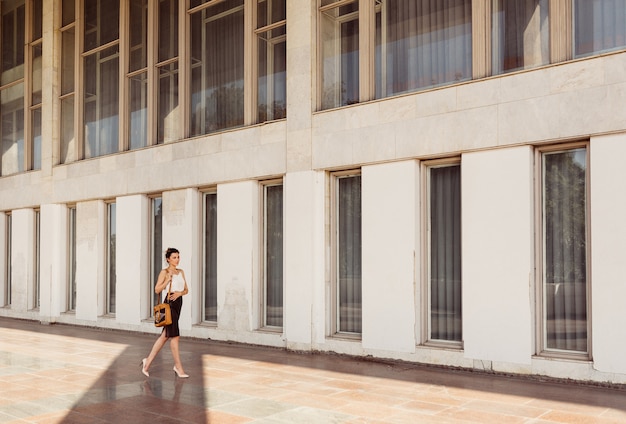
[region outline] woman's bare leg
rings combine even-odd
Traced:
[[[149,355],[146,359],[145,369],[147,372],[152,362],[158,354],[163,347],[167,341],[167,338],[164,330],[159,337],[155,342]]]
[[[179,351],[179,341],[180,337],[176,336],[177,337],[172,337],[170,342],[170,346],[174,362],[176,368],[180,374],[185,374],[180,358]]]

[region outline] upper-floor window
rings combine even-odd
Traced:
[[[574,0],[574,55],[578,57],[626,47],[626,2],[622,1],[590,0]]]

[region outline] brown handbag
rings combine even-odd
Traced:
[[[164,302],[161,303],[154,306],[154,321],[156,327],[160,327],[165,326],[173,324],[172,323],[171,309],[169,304],[169,300],[171,285],[171,280],[168,286],[168,294]]]

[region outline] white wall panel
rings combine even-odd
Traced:
[[[524,364],[529,364],[533,353],[533,323],[532,318],[533,304],[533,166],[532,148],[528,146],[463,154],[461,167],[462,203],[463,329],[465,354],[468,358]]]
[[[33,209],[20,209],[12,212],[12,246],[11,269],[12,274],[11,307],[12,311],[16,311],[23,312],[34,308],[34,267],[35,217],[35,213]]]
[[[40,293],[41,297],[40,308],[40,319],[54,322],[56,317],[67,310],[68,283],[67,276],[68,254],[68,210],[65,204],[47,204],[40,207]]]

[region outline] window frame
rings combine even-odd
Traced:
[[[115,200],[105,201],[106,213],[106,221],[105,226],[106,230],[105,237],[106,237],[105,244],[105,282],[104,286],[105,290],[105,294],[104,298],[105,302],[105,316],[115,316],[116,312],[116,299],[117,295],[116,284],[116,275],[112,275],[111,267],[116,267],[116,259],[114,253],[111,248],[112,242],[112,229],[116,237],[117,233],[117,207]],[[112,220],[114,220],[115,228],[112,228]],[[117,240],[115,240],[115,250],[117,250]],[[111,294],[115,296],[113,300]],[[114,215],[112,214],[112,208]]]
[[[421,268],[421,304],[422,324],[421,328],[422,334],[417,337],[423,345],[431,347],[462,350],[464,347],[463,334],[460,341],[456,341],[439,339],[432,339],[431,320],[431,286],[430,282],[431,278],[431,209],[430,205],[431,197],[430,183],[431,179],[430,175],[430,171],[434,168],[457,166],[461,169],[462,164],[461,157],[456,156],[454,157],[442,158],[422,161],[420,165],[422,214],[421,225],[422,264],[425,264]],[[462,299],[461,302],[461,321],[463,317]],[[461,268],[462,266],[462,250],[461,252]],[[461,291],[463,288],[463,283],[461,280]],[[460,210],[462,224],[462,213]],[[460,202],[462,200],[462,191],[461,196]],[[462,190],[462,181],[460,181],[461,185]]]
[[[153,307],[160,302],[160,295],[155,292],[156,282],[161,270],[163,269],[164,253],[162,238],[162,224],[160,229],[161,235],[161,245],[157,252],[155,244],[156,243],[155,236],[156,228],[155,215],[155,203],[158,198],[161,202],[161,220],[163,215],[163,198],[162,194],[154,194],[147,197],[150,205],[148,210],[150,211],[148,220],[149,230],[149,253],[150,251],[148,276],[149,280],[147,285],[148,289],[149,309],[147,315],[150,319],[154,316],[154,311]],[[156,257],[160,258],[160,262],[156,263]]]
[[[348,178],[357,176],[362,178],[362,171],[360,168],[341,171],[337,171],[329,173],[329,214],[330,272],[330,292],[328,297],[330,302],[329,315],[329,323],[327,327],[327,335],[331,338],[350,340],[362,340],[362,333],[354,333],[340,330],[339,292],[338,260],[339,252],[339,239],[338,235],[339,227],[339,180],[343,178]],[[362,217],[361,219],[361,229],[362,227]]]
[[[590,174],[590,145],[589,141],[572,142],[545,146],[540,146],[535,149],[535,224],[536,228],[535,235],[535,259],[536,263],[535,272],[535,308],[536,354],[541,357],[571,360],[586,361],[592,359],[592,314],[591,271],[590,214],[590,186],[589,182]],[[543,156],[546,153],[566,152],[583,148],[586,150],[585,190],[586,201],[585,208],[586,268],[586,314],[587,352],[581,352],[553,349],[547,348],[546,311],[544,288],[545,258],[544,236],[545,232],[545,226],[543,192],[544,191]]]
[[[33,273],[32,290],[33,288],[32,297],[32,310],[38,311],[40,307],[40,295],[41,291],[40,268],[41,224],[41,212],[39,208],[35,208],[33,212],[34,225],[33,230]]]
[[[75,292],[77,288],[75,279],[76,269],[77,239],[77,208],[75,204],[67,205],[67,221],[68,225],[67,240],[68,251],[67,260],[67,271],[68,269],[66,285],[67,284],[67,312],[75,313],[76,307],[77,296]]]
[[[261,282],[259,301],[260,321],[261,329],[274,332],[282,332],[284,327],[284,314],[285,310],[284,305],[285,281],[284,277],[285,273],[284,251],[285,245],[284,230],[285,232],[284,211],[284,201],[285,197],[284,188],[284,182],[282,178],[266,180],[259,182],[260,195],[259,196],[261,205],[259,214],[260,218],[260,235],[259,239],[261,243],[260,250],[260,255],[261,259],[260,264],[261,268],[259,281]],[[283,187],[283,207],[281,219],[282,233],[282,256],[283,266],[281,288],[283,298],[281,326],[277,326],[268,324],[268,275],[267,277],[268,247],[267,229],[268,221],[268,211],[267,188],[281,186]]]
[[[207,307],[206,301],[208,288],[207,287],[206,273],[207,269],[206,257],[209,249],[207,245],[206,233],[207,229],[207,213],[206,202],[208,196],[215,196],[216,205],[219,200],[217,190],[216,188],[200,191],[202,198],[202,238],[201,242],[202,250],[202,284],[201,317],[201,322],[207,324],[217,326],[218,321],[217,306],[217,280],[216,284],[215,302],[216,306],[215,320],[208,320],[206,311]],[[215,237],[216,243],[216,247],[211,254],[214,257],[217,268],[217,234]],[[216,231],[219,231],[218,222],[218,212],[216,209],[215,223],[212,224],[215,226]]]
[[[5,284],[3,288],[4,292],[4,304],[0,307],[10,308],[12,303],[12,231],[12,215],[10,211],[5,212],[5,238],[4,242],[5,246],[4,253],[5,266],[4,273],[4,280]]]

